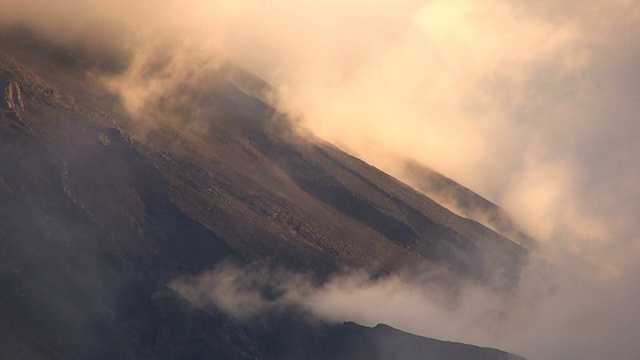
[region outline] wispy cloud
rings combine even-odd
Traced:
[[[545,278],[535,265],[526,270],[519,286],[506,293],[499,294],[474,284],[458,284],[454,289],[447,289],[424,278],[399,274],[375,279],[362,272],[345,273],[320,284],[309,275],[265,268],[248,270],[229,264],[222,264],[212,271],[193,277],[175,280],[169,285],[200,309],[215,308],[250,324],[259,316],[289,308],[301,309],[321,320],[332,322],[348,320],[371,326],[384,323],[424,336],[501,348],[534,359],[554,359],[565,358],[598,359],[614,357],[618,359],[633,359],[640,347],[636,341],[634,328],[639,320],[634,311],[639,289],[630,278],[610,283],[593,283],[576,281],[570,278]]]

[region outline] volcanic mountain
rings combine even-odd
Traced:
[[[526,241],[516,242],[471,219],[459,216],[424,194],[333,146],[298,129],[287,117],[254,95],[267,84],[232,65],[222,64],[183,83],[176,83],[135,113],[127,111],[120,94],[111,90],[105,78],[116,79],[127,69],[117,61],[97,63],[79,53],[24,37],[24,41],[3,42],[4,51],[0,56],[0,86],[3,90],[0,122],[0,359],[414,359],[517,359],[512,355],[496,350],[417,337],[383,325],[371,329],[353,323],[333,324],[308,319],[299,309],[282,309],[252,322],[240,321],[214,307],[198,309],[168,285],[174,279],[197,275],[229,261],[249,272],[271,266],[310,275],[318,285],[335,275],[354,268],[380,278],[409,269],[436,269],[445,285],[467,280],[500,292],[514,285],[529,255]]]

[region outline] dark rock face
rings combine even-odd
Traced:
[[[140,133],[140,125],[119,110],[118,100],[87,78],[49,64],[40,66],[36,60],[28,68],[4,53],[0,57],[0,88],[4,89],[0,111],[0,335],[0,358],[14,359],[197,359],[212,358],[249,359],[312,358],[387,359],[435,358],[450,359],[508,359],[506,352],[420,338],[383,326],[370,329],[353,324],[331,325],[279,316],[268,321],[269,328],[240,323],[220,313],[195,311],[164,285],[176,277],[197,274],[227,260],[250,267],[254,264],[274,264],[296,271],[313,272],[319,281],[344,268],[360,268],[382,276],[406,267],[425,265],[447,269],[454,277],[466,278],[500,290],[513,284],[528,253],[523,247],[471,220],[463,219],[393,178],[325,143],[300,137],[272,108],[239,90],[228,73],[202,89],[180,88],[187,101],[162,112],[180,114],[176,121],[159,120]]]
[[[317,359],[404,359],[408,360],[419,359],[463,359],[486,360],[492,359],[511,360],[523,360],[519,357],[497,350],[456,343],[447,342],[425,338],[402,332],[389,326],[380,324],[373,328],[368,328],[352,323],[345,324],[331,328],[322,339],[322,345],[325,346],[323,355]]]

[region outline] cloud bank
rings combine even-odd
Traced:
[[[632,358],[638,349],[628,337],[637,321],[632,303],[640,294],[632,279],[639,273],[634,263],[639,254],[640,166],[640,104],[635,94],[640,93],[640,6],[635,0],[544,1],[490,0],[404,0],[282,1],[266,3],[255,0],[235,1],[197,0],[83,1],[3,0],[0,15],[0,28],[24,27],[60,47],[81,52],[87,74],[101,79],[122,96],[124,108],[140,116],[147,103],[157,101],[181,83],[197,82],[201,74],[229,60],[268,81],[274,87],[265,97],[318,136],[328,140],[392,174],[401,174],[400,163],[408,158],[437,170],[507,208],[519,225],[539,240],[578,255],[597,265],[604,279],[585,291],[570,289],[535,307],[535,316],[528,317],[517,337],[506,336],[492,345],[541,355],[548,345],[547,358],[576,358],[577,354],[619,354],[618,358]],[[339,284],[350,283],[360,297],[369,299],[372,289],[390,304],[401,303],[403,308],[426,308],[425,316],[446,317],[423,292],[411,293],[404,282],[375,283],[347,278],[326,289],[312,289],[304,304],[322,298],[341,316],[359,317],[355,309],[340,313],[339,297],[350,292]],[[404,315],[389,308],[376,314],[395,314],[375,321],[394,323]],[[481,333],[455,339],[486,343]],[[470,301],[471,320],[483,301]],[[464,326],[450,325],[453,329],[442,337],[464,332]],[[329,301],[332,291],[337,288],[335,301]],[[409,320],[401,325],[412,331]]]
[[[359,0],[314,2],[306,0],[264,3],[254,0],[236,2],[208,0],[172,1],[57,1],[54,7],[46,1],[5,0],[0,20],[3,26],[23,25],[61,45],[82,45],[96,51],[115,50],[130,67],[110,84],[122,93],[126,107],[135,113],[151,95],[157,96],[177,79],[195,79],[203,69],[230,60],[273,84],[272,100],[281,108],[317,135],[335,143],[392,174],[403,175],[397,165],[404,159],[413,159],[454,179],[510,210],[519,225],[536,238],[589,259],[609,275],[629,266],[640,250],[636,218],[640,186],[637,162],[640,106],[633,95],[638,91],[639,30],[640,8],[635,1],[550,1],[530,2],[510,0],[399,1]],[[161,71],[150,77],[146,70],[160,67]]]
[[[568,2],[543,2],[533,5],[522,1],[460,1],[350,2],[311,4],[306,2],[284,3],[266,9],[247,7],[242,14],[259,26],[237,26],[236,42],[228,47],[236,61],[268,80],[276,87],[280,108],[300,117],[302,123],[320,136],[334,142],[391,173],[400,173],[394,166],[402,158],[412,158],[447,175],[507,208],[524,229],[540,240],[563,247],[612,272],[623,267],[637,255],[638,231],[635,219],[639,207],[628,200],[639,196],[635,157],[640,151],[634,139],[639,130],[636,119],[640,105],[631,98],[638,76],[634,65],[638,59],[638,6],[631,2],[594,2],[575,4]]]

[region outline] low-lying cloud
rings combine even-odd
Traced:
[[[455,289],[446,289],[425,278],[396,275],[375,279],[362,272],[348,273],[336,276],[322,284],[315,283],[311,275],[294,273],[285,270],[257,269],[248,270],[229,264],[222,264],[215,269],[199,276],[175,280],[169,285],[201,310],[214,307],[249,324],[258,316],[288,308],[302,309],[322,320],[333,322],[348,320],[371,326],[384,323],[424,336],[500,348],[533,359],[633,359],[640,350],[634,329],[639,319],[635,311],[635,300],[639,294],[631,279],[610,284],[578,282],[573,279],[543,278],[537,268],[528,268],[520,285],[506,293],[498,294],[475,284],[458,285]]]
[[[247,270],[225,262],[213,270],[195,277],[174,280],[169,286],[180,293],[197,307],[205,309],[211,305],[238,319],[249,322],[261,315],[289,307],[302,309],[325,321],[340,322],[346,319],[369,325],[374,325],[381,322],[397,326],[405,330],[438,338],[451,339],[473,343],[495,344],[494,337],[502,331],[497,325],[508,316],[514,315],[509,312],[509,296],[500,296],[483,287],[470,285],[464,287],[459,284],[449,289],[421,277],[397,275],[375,279],[366,273],[356,271],[335,276],[320,285],[310,274],[300,274],[281,269],[266,268]],[[483,331],[487,336],[480,336]]]

